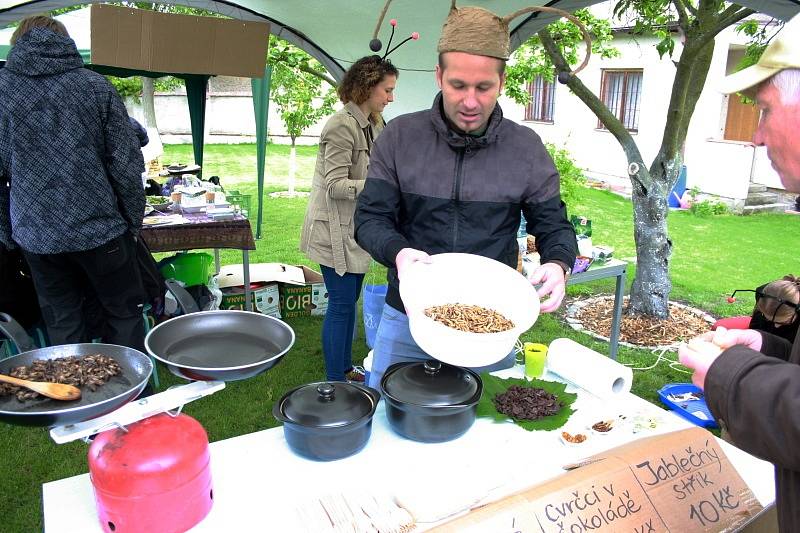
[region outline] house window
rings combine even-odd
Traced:
[[[530,100],[525,110],[525,120],[553,123],[555,88],[555,84],[539,75],[535,77],[532,81],[528,82],[528,91],[530,96]]]
[[[630,131],[638,132],[638,123],[641,97],[642,75],[642,70],[602,70],[601,100],[608,108],[623,124]],[[605,129],[604,125],[598,121],[598,128]]]

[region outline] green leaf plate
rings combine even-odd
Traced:
[[[570,407],[577,398],[577,394],[565,392],[566,384],[535,379],[529,381],[522,378],[499,378],[488,373],[482,373],[481,378],[483,382],[483,393],[477,407],[477,417],[493,418],[497,422],[511,420],[521,427],[529,431],[540,430],[554,430],[562,427],[575,411]],[[537,420],[519,420],[498,412],[492,400],[498,395],[505,392],[513,385],[534,388],[540,388],[556,396],[563,407],[556,414]]]

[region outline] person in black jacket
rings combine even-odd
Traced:
[[[101,303],[109,333],[105,341],[143,350],[144,330],[142,311],[145,296],[135,257],[135,237],[141,227],[145,204],[141,176],[144,163],[138,140],[121,99],[104,76],[85,69],[79,52],[63,25],[51,17],[37,16],[24,19],[11,37],[12,48],[0,76],[0,241],[8,248],[20,247],[29,265],[51,343],[60,344],[89,341],[81,310],[87,283]]]
[[[543,263],[529,278],[543,298],[542,312],[557,310],[564,296],[566,278],[575,262],[577,250],[576,236],[560,196],[560,177],[539,136],[532,130],[504,118],[497,100],[505,80],[504,67],[509,51],[508,28],[496,30],[496,16],[481,8],[452,9],[440,40],[436,81],[441,90],[430,110],[404,115],[390,122],[373,146],[368,174],[355,214],[355,239],[375,260],[388,267],[388,287],[386,302],[374,345],[369,385],[377,388],[387,367],[396,362],[429,359],[411,336],[398,286],[406,267],[416,261],[430,262],[429,254],[460,252],[482,255],[516,268],[518,255],[517,231],[523,211],[528,233],[533,234]],[[514,365],[513,353],[498,363],[477,371],[496,370]]]

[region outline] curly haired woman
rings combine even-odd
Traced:
[[[352,342],[357,310],[356,305],[371,258],[354,240],[353,216],[357,199],[363,188],[367,173],[370,153],[374,140],[383,128],[384,122],[381,113],[394,98],[393,94],[399,72],[389,61],[376,56],[367,56],[358,60],[348,69],[338,89],[338,94],[344,106],[328,120],[321,135],[310,197],[302,231],[300,248],[311,261],[319,262],[329,296],[329,302],[322,329],[322,339],[327,381],[341,381],[348,378],[363,381],[363,376],[352,372]]]

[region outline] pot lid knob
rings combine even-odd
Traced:
[[[430,359],[425,361],[424,366],[425,373],[431,375],[435,374],[441,370],[441,361],[434,359]]]
[[[332,383],[325,382],[317,386],[317,391],[321,400],[326,402],[334,400],[335,394],[335,387]]]

